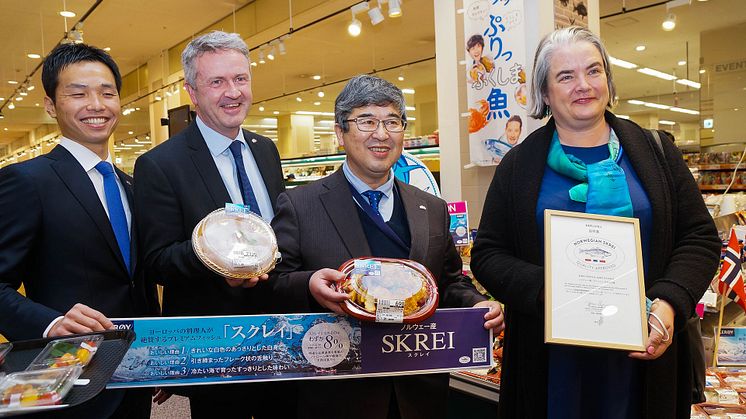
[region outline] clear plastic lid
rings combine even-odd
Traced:
[[[13,346],[12,343],[7,342],[5,343],[0,343],[0,364],[1,366],[4,362],[7,353],[9,353]]]
[[[348,275],[338,287],[349,295],[350,299],[342,303],[343,310],[354,317],[369,321],[397,323],[413,323],[421,321],[430,316],[437,307],[438,297],[437,286],[433,276],[425,267],[414,261],[403,259],[373,258],[357,258],[345,262],[339,270]]]
[[[82,372],[82,367],[78,366],[22,372],[9,374],[0,384],[0,409],[18,409],[27,407],[52,405],[59,404],[73,386],[74,382]]]
[[[219,209],[209,214],[195,226],[192,236],[192,242],[195,253],[203,264],[220,275],[231,278],[241,279],[257,277],[272,270],[279,259],[277,241],[271,226],[259,216],[235,206]]]
[[[78,365],[85,367],[92,359],[103,339],[103,335],[89,335],[76,337],[57,339],[48,343],[44,349],[37,356],[26,369],[27,371],[54,368],[60,368]]]

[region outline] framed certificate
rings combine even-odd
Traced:
[[[552,210],[545,210],[545,342],[563,344],[636,351],[644,351],[648,336],[639,222],[636,218],[619,217]]]

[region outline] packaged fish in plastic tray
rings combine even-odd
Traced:
[[[416,323],[424,320],[434,312],[438,303],[438,293],[436,281],[431,273],[424,266],[411,260],[382,258],[359,258],[348,260],[338,269],[348,276],[338,284],[338,289],[347,293],[351,297],[340,305],[346,313],[362,320],[389,323]]]
[[[276,238],[270,225],[260,217],[239,205],[227,204],[226,207],[213,211],[196,225],[192,235],[192,243],[194,251],[202,263],[213,271],[222,276],[237,279],[243,279],[257,277],[272,270],[280,258]]]
[[[0,413],[38,406],[46,406],[60,404],[82,372],[82,367],[78,366],[20,372],[9,374],[0,384]]]
[[[51,368],[59,368],[78,365],[84,367],[89,364],[103,339],[103,335],[90,335],[85,336],[57,339],[47,343],[46,347],[42,350],[26,369],[27,371]]]

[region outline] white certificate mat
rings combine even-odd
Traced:
[[[648,338],[641,246],[638,219],[551,210],[545,210],[545,342],[625,350],[643,351]]]

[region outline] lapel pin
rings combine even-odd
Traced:
[[[423,210],[426,210],[426,207],[424,205],[420,205],[419,208]]]
[[[256,143],[258,141],[256,139],[252,139],[252,143]]]

